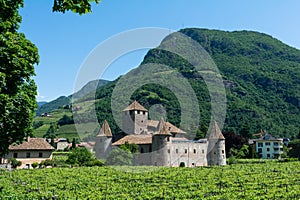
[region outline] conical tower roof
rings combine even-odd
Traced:
[[[135,101],[126,108],[122,111],[136,110],[143,111],[149,111],[145,108],[139,103],[135,100]]]
[[[110,127],[107,121],[105,119],[104,122],[97,136],[101,136],[112,137],[112,135]]]
[[[225,138],[222,133],[216,121],[214,121],[214,122],[209,135],[208,134],[208,139],[220,139],[224,140]]]

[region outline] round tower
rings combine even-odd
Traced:
[[[148,119],[148,110],[146,109],[136,101],[135,101],[123,110],[122,117],[122,128],[125,133],[130,134],[140,134],[147,129]]]
[[[172,134],[169,131],[162,118],[159,123],[160,128],[161,127],[159,131],[152,136],[152,164],[156,166],[168,166],[170,163],[170,148],[171,138]]]
[[[95,150],[95,154],[97,159],[106,159],[106,158],[111,150],[112,136],[111,130],[109,125],[107,121],[105,120],[96,138]]]
[[[208,165],[226,165],[225,143],[225,139],[218,126],[216,121],[215,121],[208,136],[208,140],[207,159]]]

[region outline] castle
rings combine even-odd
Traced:
[[[196,140],[189,140],[184,137],[187,133],[168,122],[166,122],[162,119],[158,121],[148,119],[148,110],[146,109],[136,101],[135,101],[122,111],[122,125],[123,133],[115,135],[112,134],[109,125],[106,120],[104,122],[96,139],[95,151],[97,159],[105,159],[112,149],[126,143],[139,145],[138,146],[139,153],[135,159],[135,165],[173,166],[175,167],[181,165],[191,167],[213,165],[226,165],[225,144],[225,139],[220,130],[216,122],[214,122],[207,138]]]

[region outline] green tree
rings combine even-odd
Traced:
[[[120,148],[114,148],[109,154],[106,160],[106,165],[115,165],[119,166],[128,165],[132,165],[133,155],[128,149],[126,150],[124,150]]]
[[[68,124],[74,124],[73,116],[69,117],[69,116],[65,114],[66,115],[62,115],[64,116],[58,121],[58,125],[61,126]]]
[[[297,158],[300,160],[300,140],[298,139],[296,139],[294,140],[290,142],[289,141],[288,147],[290,148],[288,152],[288,156],[290,157]]]
[[[73,137],[71,149],[75,149],[76,147],[76,139],[74,138]]]
[[[32,163],[31,165],[35,170],[36,166],[37,168],[39,164],[36,162]]]
[[[35,45],[28,40],[23,33],[19,33],[18,30],[22,19],[18,11],[24,4],[23,0],[0,0],[0,84],[0,156],[7,154],[9,145],[15,142],[21,142],[27,136],[31,134],[32,130],[32,123],[34,115],[34,111],[37,107],[35,96],[37,95],[35,82],[32,78],[35,74],[33,66],[39,62],[38,50]],[[54,0],[53,6],[52,8],[53,12],[59,12],[72,11],[81,15],[92,11],[91,8],[91,4],[94,3],[99,4],[101,0]]]
[[[10,164],[11,162],[12,168],[17,168],[17,167],[22,165],[22,162],[15,159],[15,158],[11,158],[7,161],[9,161]]]
[[[79,164],[77,165],[81,166],[85,165],[93,160],[94,160],[91,152],[89,151],[85,148],[76,148],[72,150],[72,151],[69,155],[67,161],[66,159],[66,163],[74,165],[75,164]]]
[[[232,156],[236,158],[248,158],[249,156],[249,147],[248,145],[244,145],[240,148],[242,149],[238,149],[232,148],[230,150],[230,155],[232,158]]]
[[[18,32],[19,26],[22,19],[18,12],[18,9],[23,6],[23,0],[0,0],[0,80],[0,155],[7,153],[9,145],[15,142],[21,141],[32,132],[32,123],[35,109],[37,106],[35,98],[36,92],[36,86],[32,78],[35,74],[34,69],[34,65],[38,63],[39,60],[38,51],[35,45],[28,40],[23,33]]]
[[[247,140],[251,138],[252,136],[250,132],[250,127],[248,123],[247,122],[243,124],[240,131],[240,135],[246,139]]]
[[[85,14],[89,12],[92,12],[91,7],[91,3],[94,3],[99,4],[100,2],[100,0],[54,0],[54,4],[52,8],[53,12],[60,12],[65,13],[66,11],[70,11],[81,14]]]
[[[195,140],[200,140],[198,139],[205,138],[206,136],[206,135],[208,128],[206,124],[202,121],[201,120],[199,127],[197,128]]]
[[[129,152],[133,153],[133,154],[138,152],[138,145],[136,144],[131,144],[127,142],[129,141],[127,141],[119,147],[121,148],[121,149],[125,151],[129,151]]]

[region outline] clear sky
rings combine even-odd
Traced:
[[[72,94],[76,76],[81,65],[90,52],[100,43],[114,35],[130,29],[148,27],[158,27],[176,30],[189,27],[193,27],[233,31],[234,30],[253,30],[268,34],[300,50],[300,0],[251,0],[246,1],[236,0],[126,0],[104,0],[98,5],[93,7],[93,12],[89,14],[80,16],[70,12],[64,13],[51,13],[53,0],[25,0],[25,7],[20,11],[23,18],[20,31],[39,48],[40,62],[36,67],[36,75],[35,79],[39,91],[38,101],[50,101],[60,96]],[[113,80],[130,69],[137,66],[142,61],[145,51],[138,51],[122,58],[108,69],[101,79]]]

